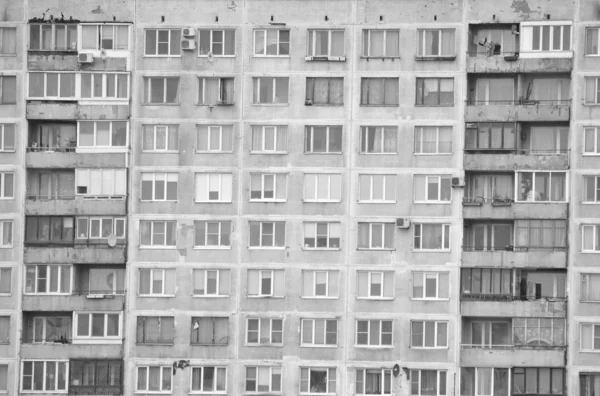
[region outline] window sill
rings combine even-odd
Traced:
[[[314,297],[301,296],[300,298],[303,300],[339,300],[340,298],[339,296],[331,297],[327,296],[321,297],[320,296]]]
[[[140,298],[174,298],[177,296],[174,294],[170,295],[172,294],[167,295],[167,294],[162,295],[144,294],[138,294],[137,296]]]
[[[305,101],[305,107],[332,107],[343,108],[344,106],[344,104],[335,104],[319,103],[315,103],[307,104]]]
[[[269,199],[249,199],[249,202],[254,203],[286,203],[287,201],[286,199],[280,200],[282,199],[277,200]]]
[[[177,247],[175,246],[152,246],[140,245],[139,248],[141,250],[177,250]]]
[[[312,200],[302,200],[303,203],[311,203],[320,204],[335,203],[339,203],[343,202],[341,200],[337,201],[331,200],[324,200],[320,201]]]
[[[212,58],[234,58],[236,57],[235,53],[234,55],[214,55],[213,53]],[[201,54],[197,55],[198,58],[208,58],[208,55],[199,55]]]
[[[394,347],[394,345],[363,345],[353,344],[354,348],[364,349],[377,350],[393,349]]]
[[[194,152],[197,154],[233,154],[234,152],[233,150],[229,151],[198,151],[198,150]]]
[[[81,153],[85,154],[102,153],[128,153],[130,148],[126,147],[120,147],[116,148],[106,147],[79,147],[75,149],[75,153],[77,154]]]
[[[394,107],[399,107],[399,104],[360,104],[360,107],[368,108],[379,107],[389,108]]]
[[[175,345],[174,342],[166,343],[158,343],[160,342],[154,343],[144,343],[136,342],[136,346],[171,346]]]
[[[372,156],[392,155],[398,155],[398,152],[383,152],[379,153],[373,152],[359,152],[359,155]]]
[[[178,203],[178,200],[148,200],[140,199],[140,202],[145,203]]]
[[[250,246],[249,245],[248,250],[262,250],[279,251],[285,251],[286,247],[266,247],[254,246]]]
[[[29,53],[34,53],[55,54],[71,54],[76,55],[78,54],[78,50],[59,50],[39,49],[27,49],[28,54]],[[81,50],[84,51],[86,50]]]
[[[565,201],[525,201],[515,200],[514,203],[517,204],[566,204],[569,202]]]
[[[263,58],[267,59],[282,58],[291,58],[291,56],[289,55],[257,55],[255,54],[251,56],[254,58]]]
[[[338,346],[337,344],[333,345],[323,345],[305,344],[300,344],[300,347],[303,348],[318,348],[333,349],[338,348]]]
[[[316,248],[304,247],[300,249],[304,251],[316,251],[320,252],[327,251],[339,251],[343,250],[339,247],[333,248]]]
[[[142,106],[179,106],[182,104],[178,103],[142,103]]]
[[[268,344],[250,343],[246,342],[245,341],[244,346],[249,347],[269,348],[281,348],[283,347],[283,343],[277,344]]]
[[[305,155],[343,155],[343,152],[304,152]]]
[[[357,251],[364,251],[371,252],[378,251],[383,252],[394,251],[397,249],[393,248],[357,248]]]
[[[454,103],[452,104],[433,104],[433,105],[417,104],[413,105],[418,108],[437,107],[444,107],[448,108],[450,107],[454,107]]]
[[[119,345],[123,343],[123,339],[109,339],[103,338],[91,339],[87,339],[81,338],[79,339],[73,339],[72,341],[72,345],[94,344],[99,345]]]
[[[583,153],[582,156],[585,157],[600,157],[600,153]]]
[[[452,203],[452,201],[413,201],[414,204],[432,204],[439,205],[437,204],[447,205],[451,205]]]
[[[254,107],[288,107],[291,105],[288,103],[251,103],[250,105]]]
[[[578,302],[583,303],[600,303],[600,300],[596,301],[592,300],[581,300]]]
[[[0,153],[16,153],[16,150],[0,150]]]
[[[421,156],[425,157],[432,156],[451,156],[454,154],[452,153],[414,153],[414,156]]]
[[[194,201],[195,204],[230,204],[234,201]]]
[[[166,150],[162,151],[158,150],[142,150],[142,153],[149,154],[179,154],[179,151],[177,150]]]
[[[61,296],[71,296],[74,294],[70,293],[40,293],[24,292],[24,295],[27,296],[44,296],[49,297],[56,296],[60,297]],[[4,294],[1,295],[4,296]]]
[[[450,301],[450,299],[448,298],[411,298],[412,301],[430,301],[434,302],[438,301],[442,302],[446,301]]]
[[[412,252],[417,253],[450,253],[451,251],[451,249],[412,249]]]
[[[0,58],[12,58],[17,56],[17,54],[0,54]],[[4,391],[0,391],[1,394]]]
[[[586,250],[581,250],[580,254],[599,254],[600,252],[600,250],[596,251]]]
[[[190,346],[194,346],[209,347],[221,347],[230,345],[228,343],[220,344],[211,344],[195,343],[191,343],[190,341]]]
[[[192,298],[197,298],[216,299],[227,299],[231,297],[232,296],[226,295],[192,295]]]
[[[452,55],[454,56],[415,56],[415,61],[453,61],[456,59],[456,55]]]
[[[246,298],[251,299],[285,299],[285,296],[272,296],[266,295],[268,296],[256,295],[246,295]]]
[[[200,246],[194,246],[193,249],[196,250],[230,250],[233,248],[230,246],[206,246],[208,247]]]
[[[181,53],[180,55],[148,55],[144,54],[143,57],[144,58],[180,58],[182,57]]]
[[[410,346],[409,349],[414,350],[449,350],[449,347],[420,347]]]
[[[79,98],[73,97],[67,97],[63,98],[59,97],[27,97],[26,100],[29,101],[42,101],[63,102],[71,102],[75,103],[79,101]],[[17,104],[15,103],[1,103],[4,104]]]
[[[363,201],[357,200],[357,203],[362,204],[395,204],[398,202],[396,201]]]
[[[390,59],[393,61],[396,59],[401,59],[401,57],[399,56],[366,56],[362,55],[364,56],[360,56],[360,59],[373,60],[383,60]]]
[[[395,297],[356,297],[357,300],[368,301],[391,301],[395,300]]]
[[[223,103],[205,104],[195,103],[196,106],[201,108],[205,108],[211,111],[212,111],[212,109],[220,107],[230,107],[235,106],[236,103],[232,102],[233,103]]]
[[[251,150],[250,155],[287,155],[288,153],[287,151],[283,152],[264,152],[256,151],[252,151]]]

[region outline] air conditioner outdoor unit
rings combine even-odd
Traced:
[[[410,226],[410,220],[407,218],[397,218],[396,220],[396,224],[397,228],[402,229],[408,229]]]
[[[460,177],[453,177],[452,180],[452,187],[464,187],[465,183],[464,182],[464,178]]]
[[[185,37],[195,37],[196,33],[195,29],[191,27],[187,27],[182,29],[182,35]]]
[[[92,53],[79,53],[78,56],[78,62],[81,63],[93,63],[94,60],[93,55]]]
[[[181,42],[181,48],[184,50],[192,50],[196,49],[196,45],[195,40],[191,39],[183,39]]]

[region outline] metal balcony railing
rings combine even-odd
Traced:
[[[43,146],[39,145],[37,146],[31,146],[26,148],[27,153],[28,152],[41,152],[56,153],[60,153],[75,152],[76,148],[75,145],[65,146]]]
[[[545,100],[529,99],[487,100],[473,100],[467,99],[465,103],[469,106],[500,106],[504,105],[517,106],[563,106],[570,105],[572,101],[571,99],[557,100]]]

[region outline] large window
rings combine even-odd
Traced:
[[[422,224],[414,224],[414,244],[413,248],[416,250],[450,250],[450,225],[448,224],[420,223]]]
[[[501,251],[511,249],[514,244],[513,239],[513,223],[507,223],[494,222],[486,223],[478,223],[467,224],[464,234],[464,242],[463,249],[466,251]]]
[[[98,294],[105,295],[124,295],[125,291],[125,268],[102,268],[102,266],[97,268],[90,268],[88,272],[88,281],[83,287],[82,291],[87,292],[88,295],[94,295]]]
[[[286,201],[287,191],[287,174],[283,173],[250,173],[250,201],[282,202]]]
[[[356,378],[355,387],[357,395],[391,395],[392,383],[392,370],[388,369],[368,369],[356,368]]]
[[[78,126],[77,148],[123,148],[127,147],[128,125],[127,121],[79,121]]]
[[[279,366],[245,366],[245,385],[244,389],[245,393],[280,393],[282,388],[282,368]]]
[[[249,246],[252,248],[283,248],[285,245],[285,222],[281,221],[272,222],[260,221],[250,221],[249,224],[250,237]]]
[[[342,153],[342,126],[306,126],[305,131],[305,153],[317,154],[336,153]]]
[[[599,44],[599,36],[600,28],[596,27],[587,27],[585,30],[586,34],[585,43],[585,55],[592,56],[600,55],[599,47],[598,42]]]
[[[358,174],[359,186],[359,202],[370,203],[392,203],[396,202],[396,175],[366,174]]]
[[[582,252],[600,252],[600,225],[584,224],[581,229],[582,229]]]
[[[226,394],[227,388],[227,367],[209,366],[193,366],[191,369],[191,392],[196,393],[221,394]]]
[[[202,153],[232,152],[233,148],[233,125],[208,125],[204,124],[202,125],[197,125],[197,140],[196,151]]]
[[[303,222],[304,232],[304,249],[340,249],[341,227],[341,223],[337,222]]]
[[[162,57],[181,56],[181,29],[145,29],[145,56]]]
[[[29,24],[29,45],[28,49],[31,51],[77,51],[77,24]],[[10,40],[6,42],[4,40],[9,39],[12,35],[12,52],[7,53],[15,53],[16,35],[16,28],[3,28],[3,45],[7,43],[10,50]],[[11,31],[6,32],[6,29],[14,29]]]
[[[227,345],[229,342],[229,317],[210,317],[206,316],[204,317],[192,317],[191,322],[191,338],[190,343],[193,345]]]
[[[465,150],[514,150],[516,147],[516,126],[514,122],[498,122],[494,123],[467,123],[466,127]]]
[[[357,271],[357,285],[356,296],[360,299],[392,299],[394,296],[394,281],[395,273],[392,271]]]
[[[272,125],[252,125],[252,140],[251,153],[269,154],[279,154],[287,152],[287,148],[288,130],[287,126],[279,125],[278,126]]]
[[[139,287],[138,291],[140,296],[150,296],[154,297],[161,296],[175,296],[176,280],[176,272],[174,268],[167,269],[161,268],[139,268]]]
[[[247,274],[247,297],[264,297],[283,298],[285,294],[285,270],[268,270],[248,269]]]
[[[174,317],[158,316],[137,316],[137,335],[136,342],[139,344],[173,344],[175,335],[174,321]]]
[[[341,77],[306,77],[306,94],[305,105],[336,105],[340,106],[343,105],[344,97],[344,79]]]
[[[412,272],[412,299],[439,300],[445,300],[449,298],[449,272]]]
[[[7,55],[11,55],[16,54],[16,27],[0,27],[0,54]],[[76,25],[75,27],[75,35],[76,33]]]
[[[210,55],[217,57],[231,57],[235,56],[235,46],[236,38],[234,29],[221,30],[213,29],[200,29],[198,32],[199,39],[198,40],[198,52],[199,56],[206,57]]]
[[[228,297],[230,293],[230,270],[226,269],[193,269],[193,296],[198,297]]]
[[[70,72],[31,72],[29,75],[29,98],[34,99],[58,99],[75,100],[77,96],[76,91],[76,73]],[[3,90],[7,87],[3,84]],[[3,79],[4,81],[7,77],[5,75]]]
[[[180,77],[144,77],[144,103],[150,105],[173,104],[179,104],[179,87]]]
[[[82,24],[81,29],[82,40],[81,47],[82,50],[129,50],[129,25],[105,24]]]
[[[0,199],[14,199],[14,176],[15,176],[14,172],[0,172]]]
[[[290,29],[254,29],[254,56],[266,56],[271,57],[282,56],[289,56],[290,52]]]
[[[276,104],[285,104],[289,103],[289,77],[253,77],[253,104],[263,105]]]
[[[0,124],[0,152],[15,152],[16,143],[15,124]]]
[[[489,78],[477,78],[475,82],[475,91],[471,90],[469,94],[469,105],[499,105],[514,104],[516,97],[516,79],[511,77],[493,77]]]
[[[6,295],[11,293],[12,287],[11,288],[12,282],[12,268],[8,267],[8,268],[4,267],[6,268],[0,268],[0,295]]]
[[[334,59],[345,56],[344,45],[344,30],[308,30],[307,47],[307,55],[310,59],[315,57],[324,58],[335,57]]]
[[[26,265],[25,294],[70,294],[72,286],[72,278],[71,274],[72,268],[70,265]]]
[[[81,73],[81,99],[106,100],[123,100],[129,98],[129,74],[125,73]]]
[[[41,343],[68,343],[71,338],[71,330],[72,328],[70,316],[44,316],[37,315],[25,317],[23,323],[24,327],[23,331],[24,337],[23,342],[36,344]]]
[[[74,217],[66,217],[54,216],[50,217],[46,216],[26,216],[26,231],[25,242],[33,244],[37,243],[54,244],[69,244],[74,242]]]
[[[595,105],[600,104],[600,77],[590,77],[584,77],[585,83],[585,96],[584,103],[586,104]]]
[[[567,202],[567,172],[547,172],[537,171],[535,172],[517,172],[517,180],[519,188],[519,193],[517,196],[517,201],[528,202]]]
[[[363,77],[361,80],[361,106],[399,106],[399,78],[367,78]]]
[[[396,126],[362,126],[360,133],[360,154],[392,154],[397,153],[397,145],[398,131]]]
[[[16,80],[16,76],[2,75],[0,78],[0,105],[12,104],[16,104],[17,92]],[[44,87],[42,84],[42,90]]]
[[[581,274],[581,278],[580,301],[585,302],[600,302],[600,274],[592,273],[586,274]]]
[[[481,396],[500,395],[504,396],[509,394],[509,368],[477,367],[461,367],[460,384],[461,384],[460,395],[468,396]]]
[[[283,319],[271,318],[247,318],[247,327],[246,342],[250,345],[279,345],[283,343]]]
[[[356,333],[355,344],[358,346],[370,346],[372,347],[393,346],[393,320],[362,320],[356,319]]]
[[[418,40],[417,53],[417,57],[452,57],[456,55],[455,50],[455,29],[417,29],[417,36]]]
[[[515,246],[529,248],[551,248],[560,249],[566,246],[566,220],[515,220]]]
[[[593,396],[597,395],[600,391],[600,373],[587,373],[581,372],[579,375],[579,388],[580,386],[579,396]]]
[[[490,296],[495,296],[499,298],[508,299],[512,297],[512,278],[510,269],[476,268],[463,268],[461,271],[461,299],[484,299]]]
[[[410,379],[411,385],[410,396],[442,396],[447,394],[446,392],[447,372],[442,370],[410,370]],[[461,395],[466,395],[468,394],[461,393]],[[501,396],[505,395],[497,395]]]
[[[451,181],[452,177],[448,175],[414,175],[414,198],[415,202],[428,203],[436,203],[451,202]]]
[[[143,130],[142,151],[147,152],[178,152],[178,125],[160,125],[142,125]]]
[[[208,106],[221,105],[230,105],[234,104],[234,78],[214,77],[211,78],[207,77],[198,77],[198,105]]]
[[[415,145],[414,150],[415,154],[452,154],[452,127],[448,126],[417,126],[415,129],[415,137],[414,141]]]
[[[569,126],[532,126],[521,129],[520,137],[519,152],[523,154],[543,155],[560,154],[566,154],[568,150]]]
[[[341,174],[314,174],[308,173],[304,175],[304,202],[341,202]]]
[[[141,201],[177,201],[178,177],[178,173],[141,173]]]
[[[364,29],[362,37],[362,56],[369,58],[400,58],[400,48],[399,41],[400,29],[394,29],[384,30],[382,29]]]
[[[513,367],[512,372],[513,376],[512,380],[513,386],[513,391],[512,395],[565,395],[564,379],[565,373],[563,368],[538,367],[529,367],[525,368],[519,367]]]
[[[118,239],[125,239],[125,217],[77,217],[76,226],[77,224],[76,235],[76,239],[106,239],[113,235]]]
[[[454,106],[454,78],[416,78],[416,84],[417,88],[416,93],[416,106]]]
[[[147,247],[176,247],[176,235],[177,221],[160,221],[140,220],[140,246]]]
[[[584,130],[584,140],[583,155],[600,155],[600,127],[585,127]]]
[[[566,346],[566,319],[553,318],[513,318],[513,344],[517,346],[538,346],[542,347],[555,346]]]
[[[585,203],[600,203],[600,176],[589,176],[583,175],[583,197],[582,201]]]
[[[358,249],[381,250],[389,250],[394,249],[394,243],[395,223],[358,223]]]
[[[329,270],[302,270],[302,298],[313,298],[317,299],[324,298],[337,298],[339,295],[339,289],[340,275],[339,271]]]
[[[448,322],[442,321],[411,321],[411,348],[448,348]]]
[[[23,360],[21,374],[21,392],[32,392],[67,393],[67,383],[69,362],[61,360]]]
[[[336,368],[318,367],[300,367],[300,394],[336,394]]]
[[[199,248],[210,249],[229,248],[231,245],[231,221],[194,221],[195,234],[194,241],[194,247]]]
[[[512,346],[511,335],[511,327],[509,321],[495,320],[474,320],[466,323],[463,328],[469,333],[463,336],[462,345],[478,348],[491,348]]]
[[[13,241],[13,220],[0,220],[0,248],[8,248],[12,247]]]
[[[173,369],[170,364],[165,366],[137,366],[136,392],[138,393],[142,392],[163,393],[170,393],[172,386],[172,373]]]
[[[76,194],[88,198],[124,198],[127,194],[127,169],[93,168],[90,169],[80,168],[75,169],[76,177]]]
[[[521,23],[521,52],[546,52],[567,51],[571,51],[571,24],[560,24],[555,22],[549,23]]]
[[[309,347],[320,346],[337,346],[337,330],[338,324],[336,319],[301,319],[301,338],[300,345]]]
[[[98,341],[102,343],[108,343],[112,340],[121,343],[121,313],[91,313],[76,312],[74,315],[74,320],[75,336],[74,343],[85,343],[91,341]]]
[[[122,377],[123,367],[123,360],[104,360],[72,359],[70,363],[69,390],[74,394],[121,394],[123,381]]]

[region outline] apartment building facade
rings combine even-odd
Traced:
[[[63,1],[58,4],[29,0],[0,7],[1,54],[0,155],[0,390],[9,394],[138,395],[236,394],[311,395],[594,395],[600,392],[600,316],[596,314],[600,274],[594,263],[600,249],[598,199],[598,31],[596,4],[588,0],[512,2],[364,1],[175,0],[171,1]]]

